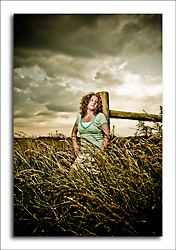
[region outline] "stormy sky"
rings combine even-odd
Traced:
[[[141,112],[144,110],[149,113],[159,114],[159,106],[162,105],[162,15],[156,14],[83,14],[51,14],[15,14],[13,18],[14,26],[14,131],[17,132],[21,131],[28,135],[47,135],[51,133],[55,134],[56,130],[68,136],[71,132],[72,127],[79,111],[79,106],[81,98],[84,94],[91,92],[105,91],[109,92],[110,104],[110,109],[122,111]],[[111,130],[114,124],[116,135],[125,136],[134,134],[137,121],[133,121],[116,119],[111,119]]]

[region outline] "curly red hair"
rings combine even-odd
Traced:
[[[83,96],[81,100],[80,107],[80,113],[82,118],[86,115],[87,111],[87,107],[92,97],[92,96],[96,96],[98,99],[97,108],[95,110],[94,114],[96,115],[101,112],[103,112],[102,109],[103,108],[102,104],[102,100],[99,94],[97,93],[92,92],[88,94]]]

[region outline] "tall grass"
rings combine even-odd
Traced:
[[[127,236],[158,236],[162,235],[162,130],[160,125],[156,123],[154,127],[146,129],[146,125],[140,123],[134,137],[125,138],[113,136],[105,152],[97,154],[95,158],[94,167],[96,174],[80,169],[74,173],[70,173],[71,167],[75,159],[72,144],[70,139],[64,136],[60,137],[36,138],[14,138],[14,235],[17,236]]]

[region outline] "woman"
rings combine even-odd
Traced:
[[[77,158],[73,167],[77,169],[78,165],[87,159],[91,160],[90,159],[90,154],[95,154],[98,150],[104,151],[104,150],[108,143],[110,134],[108,122],[105,116],[102,111],[102,101],[100,95],[92,92],[82,97],[80,105],[80,112],[73,127],[71,136],[72,138],[75,154]],[[79,131],[81,142],[81,146],[78,145],[77,138],[77,134]]]

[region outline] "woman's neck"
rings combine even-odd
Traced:
[[[87,112],[85,116],[95,116],[95,115],[94,111],[87,109]]]
[[[95,116],[94,112],[90,110],[87,110],[87,112],[84,116],[83,118],[82,116],[82,122],[88,122],[93,120]]]

